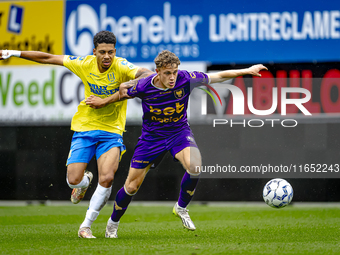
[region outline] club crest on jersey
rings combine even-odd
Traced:
[[[177,99],[179,99],[183,97],[184,95],[184,89],[183,88],[175,91],[174,90],[174,94]]]
[[[115,78],[115,76],[113,72],[111,74],[110,72],[107,76],[108,79],[111,83],[114,82]]]

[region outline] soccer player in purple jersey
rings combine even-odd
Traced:
[[[119,221],[125,212],[133,196],[138,190],[151,166],[155,167],[160,161],[166,152],[170,151],[175,161],[180,161],[186,171],[181,182],[181,188],[178,201],[173,208],[173,213],[181,219],[184,227],[190,230],[196,230],[195,226],[191,219],[186,208],[193,197],[200,176],[201,157],[200,152],[195,141],[187,120],[187,113],[188,101],[191,90],[190,84],[194,83],[197,84],[218,83],[237,76],[248,75],[261,76],[259,71],[268,69],[262,65],[255,65],[246,69],[234,70],[230,70],[209,74],[198,72],[190,72],[178,69],[181,60],[173,53],[166,50],[159,53],[155,60],[156,68],[156,73],[138,81],[132,81],[121,84],[120,89],[120,99],[138,97],[142,99],[143,117],[142,133],[135,148],[134,154],[132,158],[128,176],[124,186],[117,193],[112,214],[108,221],[105,236],[109,238],[118,238],[117,233]],[[104,102],[111,104],[114,100]]]

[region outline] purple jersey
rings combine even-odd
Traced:
[[[162,137],[168,136],[180,132],[180,130],[189,126],[187,120],[187,110],[189,97],[191,90],[194,86],[189,86],[195,84],[201,84],[208,83],[209,79],[205,73],[197,72],[190,72],[183,70],[179,70],[175,86],[171,89],[162,89],[154,86],[153,81],[156,74],[151,75],[143,79],[139,80],[137,84],[128,90],[128,95],[132,97],[138,97],[142,99],[143,118],[142,137],[148,140],[149,135],[153,136]]]

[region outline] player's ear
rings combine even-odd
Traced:
[[[156,68],[155,70],[158,75],[159,71],[159,70]]]
[[[93,51],[93,55],[96,55],[96,48],[94,48]]]

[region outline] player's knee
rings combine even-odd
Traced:
[[[112,185],[114,178],[114,174],[112,173],[108,174],[102,175],[99,177],[99,183],[104,187],[110,187]]]
[[[201,164],[191,164],[189,168],[188,167],[187,172],[191,175],[199,175],[201,171]]]
[[[72,185],[78,185],[82,180],[83,179],[79,177],[79,178],[76,176],[68,176],[68,180],[67,178],[69,184]]]
[[[75,163],[77,164],[69,164],[67,167],[67,180],[68,184],[73,185],[78,185],[82,180],[84,176],[84,172],[85,168],[83,165],[79,165],[79,163]]]
[[[134,183],[128,183],[130,184],[125,184],[125,189],[128,194],[132,195],[136,194],[139,188],[139,186]]]

